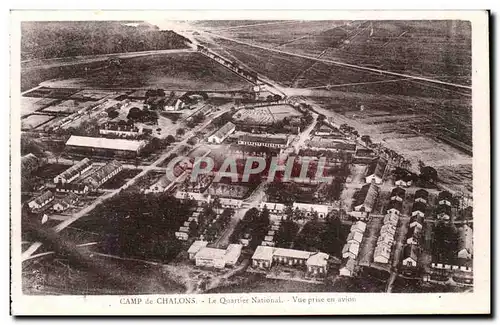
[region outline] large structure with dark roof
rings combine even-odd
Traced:
[[[416,267],[418,262],[418,246],[416,245],[406,245],[403,251],[403,258],[402,263],[404,266],[411,267]]]
[[[391,197],[390,195],[391,200],[403,201],[405,197],[406,191],[403,189],[399,187],[395,187],[391,192]]]
[[[416,191],[414,197],[415,202],[418,202],[427,203],[428,198],[429,194],[427,190],[423,189],[420,189]]]
[[[378,186],[374,184],[367,184],[362,187],[360,191],[356,195],[354,205],[354,210],[361,212],[371,212],[373,209],[379,194],[380,190]]]
[[[55,177],[54,178],[54,183],[69,183],[71,182],[91,168],[92,168],[92,163],[88,158],[84,158],[84,159],[80,161],[76,164],[67,169],[63,172]]]
[[[210,143],[221,144],[230,134],[234,132],[236,128],[235,124],[231,123],[232,122],[227,122],[226,124],[219,129],[214,133],[208,137],[208,142]]]
[[[117,174],[123,169],[123,165],[115,160],[103,166],[97,170],[84,180],[84,183],[89,185],[91,189],[95,190],[107,181]]]
[[[450,192],[446,191],[441,191],[438,195],[438,204],[442,205],[446,205],[451,206],[452,199],[452,195]]]
[[[47,190],[47,191],[43,193],[29,202],[28,201],[28,206],[32,211],[36,211],[44,207],[48,204],[54,200],[54,196],[52,192]]]
[[[367,170],[366,176],[365,179],[366,183],[370,183],[381,184],[383,181],[385,170],[387,166],[387,162],[384,158],[380,158],[377,162],[370,164]]]
[[[85,194],[89,192],[89,186],[83,183],[56,183],[56,191],[59,192],[65,193],[69,192],[77,194]]]
[[[253,134],[245,134],[238,139],[238,144],[243,145],[255,146],[260,147],[277,148],[282,149],[286,148],[290,144],[290,139],[288,135],[275,135]]]
[[[397,214],[397,215],[401,214],[402,210],[402,203],[401,201],[393,200],[392,202],[391,200],[387,207],[386,212],[386,213]]]
[[[427,208],[426,204],[425,204],[421,202],[415,202],[412,207],[412,211],[411,215],[414,216],[419,216],[423,218],[425,215]]]

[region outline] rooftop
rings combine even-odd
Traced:
[[[271,260],[273,256],[274,247],[262,246],[258,246],[255,251],[252,257],[252,259],[267,260]]]
[[[310,257],[311,253],[311,252],[282,248],[278,248],[274,251],[274,255],[277,255],[286,257],[295,258],[306,259]]]
[[[130,151],[136,151],[140,149],[146,145],[146,142],[142,140],[113,139],[105,138],[101,138],[80,136],[76,136],[72,135],[66,143],[67,146],[82,147],[89,147],[96,148],[117,150]]]
[[[212,259],[223,259],[226,253],[226,250],[216,248],[202,247],[198,252],[195,257],[197,258]]]
[[[215,132],[212,136],[215,136],[219,138],[223,138],[224,137],[233,130],[237,126],[231,122],[227,122],[227,123]]]
[[[382,178],[384,174],[387,165],[387,161],[385,159],[381,158],[378,161],[371,164],[369,166],[366,173],[367,176],[374,175],[380,178]]]
[[[198,240],[194,242],[193,243],[188,250],[188,253],[191,254],[195,254],[202,248],[207,246],[209,242],[205,241]]]
[[[329,255],[325,253],[319,252],[317,253],[312,253],[308,259],[306,263],[307,265],[314,266],[326,266],[328,261]]]
[[[281,144],[286,145],[288,141],[288,136],[283,134],[284,135],[258,134],[244,134],[238,139],[239,143],[240,141],[247,142],[255,142],[270,143]]]
[[[226,249],[224,258],[227,264],[227,262],[235,263],[238,259],[241,254],[241,251],[243,246],[240,244],[230,244]]]

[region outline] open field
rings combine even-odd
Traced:
[[[76,100],[72,99],[69,99],[62,102],[57,104],[58,105],[49,106],[43,109],[43,112],[47,112],[70,113],[74,113],[78,111],[79,110],[87,108],[95,104],[91,101]]]
[[[134,88],[147,87],[167,89],[208,90],[236,90],[251,86],[246,81],[235,74],[198,53],[172,53],[146,56],[126,59],[121,60],[120,65],[109,65],[105,62],[99,67],[73,73],[63,73],[54,80],[43,83],[52,87],[99,88]]]
[[[337,21],[331,22],[309,21],[284,22],[280,24],[257,25],[217,31],[217,34],[242,41],[267,47],[278,48],[285,51],[316,56],[321,54],[321,58],[336,60],[343,62],[436,78],[436,79],[470,85],[471,63],[471,31],[470,24],[465,21],[444,21],[416,21],[359,21],[347,22]]]
[[[42,125],[50,120],[54,118],[54,116],[42,115],[31,115],[21,120],[21,128],[24,129],[33,129],[38,127]]]
[[[27,114],[32,113],[45,107],[50,105],[56,101],[56,100],[48,98],[23,97],[21,97],[21,114],[23,115]]]
[[[435,167],[438,171],[439,179],[450,188],[464,191],[471,190],[472,184],[472,175],[471,170],[472,158],[463,152],[438,139],[439,135],[450,133],[441,127],[437,127],[439,120],[432,120],[427,117],[432,111],[426,112],[422,110],[414,114],[408,114],[409,108],[405,108],[398,105],[398,97],[392,102],[388,99],[377,98],[372,101],[371,96],[365,95],[357,101],[349,96],[330,98],[314,98],[314,102],[318,105],[315,109],[326,116],[332,118],[337,125],[346,123],[352,126],[362,134],[368,134],[374,142],[380,142],[385,146],[398,152],[411,161],[413,170],[418,171],[418,161],[423,161],[426,165]],[[468,128],[464,125],[461,130],[462,139],[472,142],[472,138],[466,138]],[[360,111],[359,105],[366,105],[365,111]],[[390,112],[390,115],[380,115],[384,112]],[[439,107],[436,99],[435,107]]]

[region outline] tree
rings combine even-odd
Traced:
[[[428,166],[425,166],[420,169],[420,178],[424,181],[428,182],[433,183],[437,182],[438,178],[437,170],[432,167]]]
[[[198,235],[198,225],[196,221],[194,220],[192,220],[189,225],[189,237],[197,237]]]
[[[282,221],[281,225],[274,238],[276,243],[279,247],[289,247],[293,240],[299,228],[297,224],[295,223],[290,219],[286,219]]]
[[[214,196],[212,201],[210,205],[212,209],[214,209],[216,211],[221,208],[220,198],[218,196]]]
[[[108,117],[111,119],[113,119],[119,116],[119,113],[115,110],[110,110],[108,113]]]
[[[225,209],[222,213],[220,217],[220,220],[223,226],[227,226],[231,220],[232,215],[234,214],[234,210],[232,209]]]
[[[180,128],[176,130],[176,135],[181,136],[185,134],[185,130],[182,128]]]
[[[293,220],[296,221],[305,219],[305,214],[302,210],[297,207],[294,211],[293,214]]]
[[[367,135],[363,135],[362,137],[361,135],[361,141],[363,141],[367,146],[371,144],[372,142],[371,138],[369,138],[371,137]]]
[[[142,110],[136,107],[132,107],[129,111],[128,116],[127,114],[127,119],[136,120],[138,120],[142,119],[143,115],[144,115]]]
[[[276,94],[273,96],[273,100],[275,101],[279,101],[282,100],[282,96],[278,94]]]
[[[175,137],[172,135],[168,135],[166,138],[167,143],[170,144],[174,142],[175,142]]]

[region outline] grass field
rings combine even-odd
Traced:
[[[34,129],[50,120],[54,118],[54,116],[40,115],[31,115],[21,120],[21,128],[24,129]]]
[[[70,166],[63,164],[46,164],[36,170],[33,174],[35,176],[42,178],[46,180],[53,180],[53,178],[61,173],[70,167]]]
[[[171,54],[162,54],[123,59],[119,66],[109,66],[105,64],[87,71],[77,71],[73,73],[66,73],[61,75],[56,79],[43,83],[52,87],[89,87],[105,89],[110,88],[144,88],[148,87],[165,89],[210,90],[237,90],[250,87],[249,83],[235,74],[198,53],[173,53]]]

